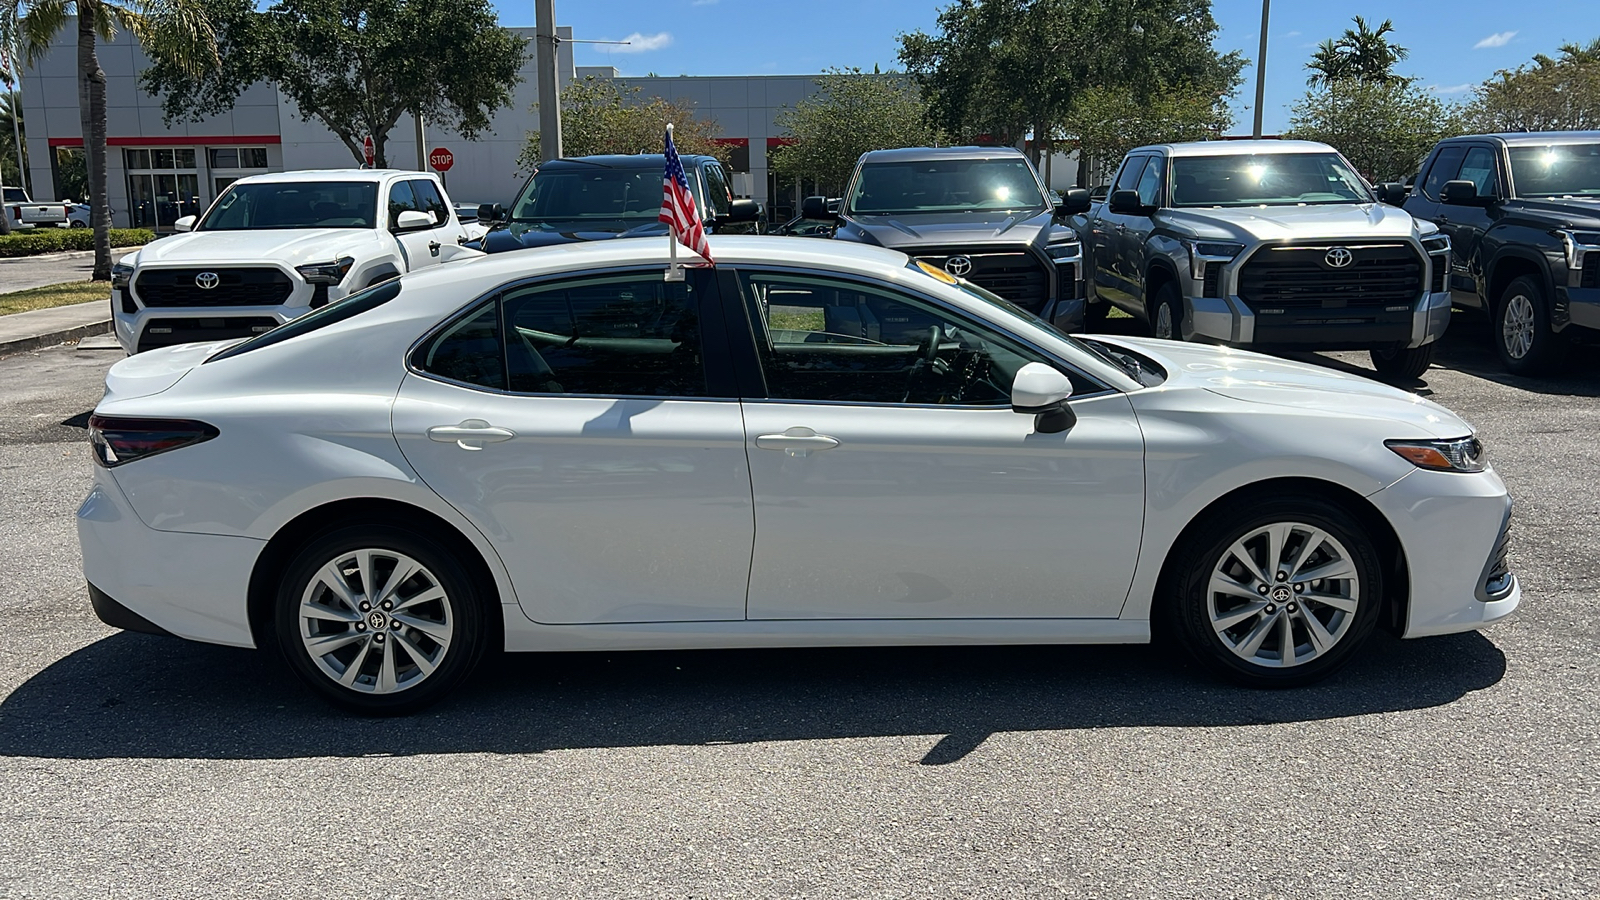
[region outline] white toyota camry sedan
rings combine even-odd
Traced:
[[[799,646],[1144,642],[1163,632],[1222,674],[1260,686],[1304,685],[1345,665],[1378,626],[1412,638],[1475,629],[1511,613],[1521,593],[1505,559],[1510,500],[1468,424],[1438,404],[1359,377],[1248,352],[1145,339],[1067,336],[981,289],[886,249],[782,238],[713,237],[717,266],[666,278],[667,242],[653,237],[491,255],[384,283],[249,340],[162,348],[116,363],[89,428],[97,481],[77,514],[85,570],[95,611],[113,626],[242,647],[275,647],[315,691],[346,708],[380,714],[414,710],[461,684],[487,652]]]

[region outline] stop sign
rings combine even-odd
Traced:
[[[453,155],[447,148],[439,147],[432,150],[429,156],[429,163],[435,170],[442,173],[448,171],[453,165]]]
[[[363,143],[363,153],[366,165],[370,166],[374,163],[375,157],[374,141],[370,135],[364,138]]]

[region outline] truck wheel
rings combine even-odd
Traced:
[[[1428,370],[1437,345],[1436,340],[1416,348],[1387,350],[1370,350],[1370,357],[1377,374],[1387,379],[1398,380],[1413,380],[1418,378]]]
[[[1085,302],[1085,331],[1092,334],[1102,332],[1110,309],[1110,304],[1102,301],[1098,302],[1091,300]]]
[[[1183,305],[1175,285],[1168,282],[1157,291],[1154,304],[1148,311],[1152,336],[1166,340],[1183,340],[1182,330]]]
[[[1564,358],[1569,345],[1565,338],[1551,330],[1547,301],[1538,279],[1532,276],[1523,276],[1511,281],[1494,308],[1493,334],[1497,350],[1506,368],[1514,374],[1523,375],[1539,374],[1556,367]]]

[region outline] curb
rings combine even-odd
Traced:
[[[111,322],[109,318],[104,320],[51,332],[8,340],[0,340],[0,357],[76,341],[89,337],[109,333],[111,329]]]
[[[0,267],[10,263],[41,262],[48,262],[81,259],[92,259],[94,250],[72,250],[46,254],[0,257]],[[113,263],[118,254],[124,255],[143,249],[147,244],[128,247],[112,247]]]

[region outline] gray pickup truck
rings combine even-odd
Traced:
[[[1380,375],[1412,379],[1425,372],[1450,317],[1450,295],[1443,280],[1449,269],[1450,240],[1433,224],[1382,202],[1337,150],[1321,143],[1268,140],[1207,142],[1139,147],[1125,157],[1106,199],[1074,220],[1084,237],[1090,270],[1088,314],[1091,331],[1113,305],[1147,321],[1154,336],[1270,350],[1367,349]],[[1384,200],[1398,186],[1383,186]]]

